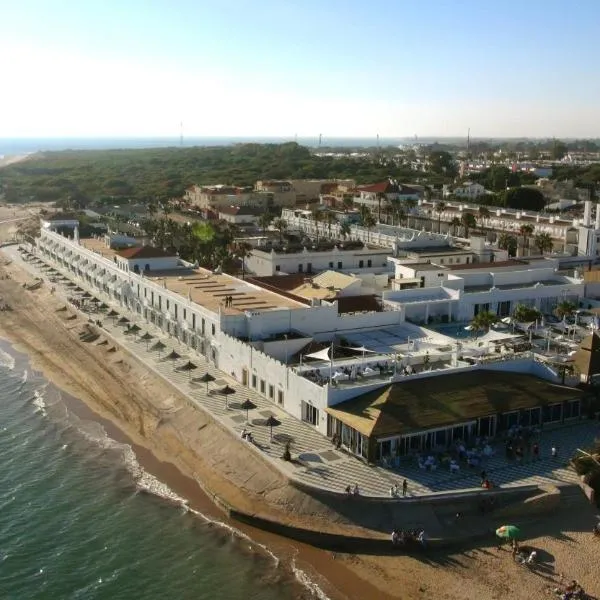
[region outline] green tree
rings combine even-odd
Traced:
[[[259,218],[259,225],[262,230],[263,234],[264,235],[265,235],[267,230],[271,224],[273,220],[273,216],[269,211],[262,213]]]
[[[521,210],[540,211],[545,207],[545,198],[541,191],[532,187],[519,187],[517,188],[511,188],[505,192],[505,206],[512,208]]]
[[[509,257],[513,257],[516,256],[518,244],[516,237],[513,236],[503,231],[498,237],[498,247],[508,252]]]
[[[418,203],[414,198],[409,198],[404,201],[404,205],[406,209],[407,213],[407,225],[410,226],[408,219],[408,217],[416,207]]]
[[[481,311],[475,316],[471,322],[472,331],[473,330],[477,332],[482,331],[486,332],[498,321],[498,317],[495,313],[488,311]]]
[[[534,227],[530,224],[524,224],[520,226],[519,232],[523,238],[525,247],[529,247],[529,239],[531,235],[532,235],[534,231]]]
[[[343,203],[344,211],[346,212],[352,209],[354,205],[354,201],[352,196],[346,195],[344,195],[342,202]]]
[[[325,215],[324,217],[324,212],[317,208],[312,211],[312,220],[315,226],[315,232],[316,240],[318,243],[319,237],[319,224],[324,221]]]
[[[325,220],[327,224],[329,238],[331,235],[332,225],[337,224],[338,222],[337,218],[334,212],[328,211],[325,216]]]
[[[541,255],[547,252],[551,252],[553,248],[553,242],[551,236],[547,233],[540,233],[535,236],[535,246],[539,251]]]
[[[513,311],[513,317],[515,321],[523,323],[527,323],[532,322],[536,320],[541,317],[540,311],[534,307],[527,306],[522,304],[517,304]]]
[[[440,201],[436,203],[434,207],[434,211],[437,212],[438,216],[438,233],[441,233],[441,217],[442,213],[446,210],[446,204],[444,201]]]
[[[340,236],[344,239],[351,234],[351,228],[348,222],[347,221],[343,221],[340,226]]]
[[[559,140],[554,140],[551,153],[554,160],[560,160],[565,157],[568,151],[567,145],[563,142]]]
[[[554,311],[557,317],[563,320],[565,320],[573,315],[577,309],[577,307],[574,303],[570,301],[564,300],[559,303]]]
[[[454,227],[453,228],[453,235],[456,236],[458,227],[461,226],[461,221],[462,220],[457,217],[453,217],[450,222],[450,226]]]
[[[473,214],[469,212],[464,212],[461,216],[461,224],[464,229],[464,237],[468,239],[470,230],[476,228],[477,224],[476,220]]]
[[[279,238],[280,244],[282,241],[284,232],[288,229],[288,225],[287,221],[282,218],[276,218],[272,223],[276,230],[278,230],[279,234]]]

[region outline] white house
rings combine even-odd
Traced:
[[[484,186],[478,183],[472,182],[466,182],[460,185],[452,187],[448,186],[444,186],[443,194],[446,198],[452,194],[457,197],[469,200],[475,200],[480,197],[485,195],[488,193]]]

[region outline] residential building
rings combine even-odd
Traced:
[[[453,195],[458,198],[474,201],[480,197],[490,193],[486,190],[484,186],[478,183],[468,181],[456,186],[444,186],[443,192],[444,198]]]
[[[254,224],[258,223],[260,216],[264,211],[260,209],[249,206],[226,206],[218,209],[218,217],[220,219],[233,224],[240,225]]]
[[[310,246],[294,245],[274,246],[270,249],[254,248],[246,259],[246,270],[258,276],[267,276],[279,273],[283,274],[300,273],[314,274],[333,269],[345,273],[360,272],[387,273],[391,271],[387,258],[389,254],[389,249],[367,245],[359,241],[336,242],[324,242]]]
[[[200,210],[213,210],[229,206],[239,206],[252,204],[252,189],[239,187],[222,185],[202,186],[194,185],[187,189],[184,195],[184,202],[191,206]]]
[[[397,182],[391,179],[374,184],[358,186],[354,198],[354,204],[367,206],[373,210],[378,210],[396,200],[404,201],[409,199],[417,201],[421,196],[418,190]]]

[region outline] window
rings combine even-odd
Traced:
[[[176,303],[174,306],[174,311],[175,319],[177,319],[178,315],[178,306]]]
[[[303,264],[299,264],[298,267],[298,272],[301,273],[303,272]]]
[[[160,310],[162,307],[162,298],[160,295],[158,298],[158,306]]]
[[[342,269],[343,268],[342,263],[342,261],[338,261],[337,266],[338,269]]]
[[[251,380],[252,384],[251,385],[253,389],[256,389],[257,387],[257,378],[256,374],[252,374],[252,376]]]
[[[317,408],[309,404],[302,400],[302,420],[311,424],[318,427],[319,417],[319,412]]]
[[[284,397],[283,392],[282,390],[278,390],[277,401],[279,405],[283,405],[284,401]]]
[[[361,260],[359,262],[359,268],[363,268],[364,266],[364,262],[365,261]]]
[[[312,273],[312,263],[307,263],[307,271],[308,273]]]
[[[372,267],[372,260],[370,259],[367,260],[367,265],[368,267]]]
[[[334,262],[330,261],[332,262],[329,262],[329,268],[332,269],[334,268]]]
[[[273,385],[269,385],[269,395],[268,393],[269,399],[274,399],[274,387]]]
[[[265,394],[266,384],[265,380],[260,379],[260,393],[264,395]]]
[[[441,258],[440,260],[440,264],[444,264],[444,258]]]
[[[276,265],[275,267],[275,271],[279,272],[281,269],[280,265]]]
[[[147,264],[146,263],[145,268],[144,270],[146,271],[150,271],[150,266],[151,265]]]
[[[214,322],[211,326],[212,335],[214,336],[216,332],[216,328]]]
[[[147,288],[144,288],[144,298],[148,297],[147,296]]]
[[[187,318],[187,311],[184,307],[183,312],[183,320],[186,320]]]
[[[203,336],[205,333],[205,320],[206,319],[202,318],[201,327],[201,332]]]
[[[170,308],[170,302],[167,298],[166,305],[166,310],[168,311]]]

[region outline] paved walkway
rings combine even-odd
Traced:
[[[480,487],[479,473],[483,467],[495,485],[508,486],[572,483],[576,481],[576,473],[566,466],[566,461],[576,448],[588,445],[599,432],[599,424],[586,421],[567,427],[543,433],[541,441],[541,460],[518,465],[505,459],[500,448],[498,454],[490,459],[485,466],[455,474],[441,468],[434,472],[420,470],[406,459],[397,470],[368,465],[357,458],[333,447],[331,442],[308,424],[297,420],[251,389],[244,387],[208,362],[206,358],[165,333],[136,314],[126,310],[106,295],[65,271],[80,286],[105,302],[142,329],[154,336],[146,351],[146,342],[131,334],[126,335],[124,327],[116,325],[116,319],[103,317],[103,324],[107,332],[121,345],[132,352],[147,366],[159,374],[238,436],[244,428],[251,431],[256,443],[256,449],[288,476],[302,483],[332,492],[343,493],[347,485],[358,484],[362,495],[369,496],[389,497],[389,489],[395,483],[401,485],[402,479],[407,478],[409,496],[420,496],[438,492],[447,492]],[[216,380],[208,386],[214,390],[227,384],[236,390],[225,403],[225,397],[206,391],[206,385],[191,381],[209,372]],[[31,264],[22,260],[15,246],[2,250],[37,276],[44,275]],[[292,455],[298,461],[290,462],[280,460],[287,440],[292,440]],[[281,424],[273,429],[273,438],[263,421],[272,414]],[[176,367],[184,364],[190,359],[198,368],[189,373],[175,371]],[[246,422],[246,411],[241,410],[241,405],[248,398],[258,407],[249,412],[249,423]],[[152,351],[151,346],[159,340],[167,346],[162,352]],[[560,458],[550,458],[550,448],[553,444],[560,448]],[[164,359],[173,348],[182,356],[174,361]],[[57,292],[66,298],[70,291],[57,286]]]

